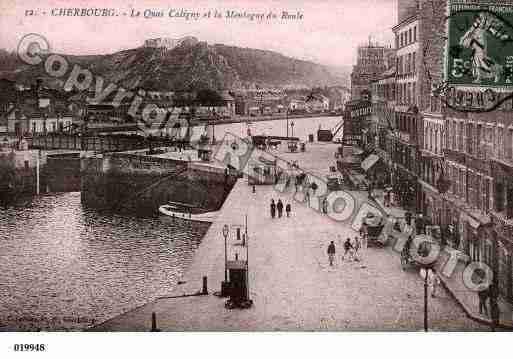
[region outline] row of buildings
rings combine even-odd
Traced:
[[[459,61],[476,64],[480,53],[471,48],[477,41],[491,42],[495,36],[491,20],[488,27],[481,26],[491,5],[490,1],[438,0],[398,0],[398,23],[392,30],[395,36],[394,60],[387,63],[389,48],[369,45],[366,53],[379,53],[374,58],[379,64],[373,63],[369,70],[362,70],[361,58],[354,73],[355,85],[351,90],[355,100],[368,100],[372,110],[363,133],[361,144],[366,150],[378,155],[387,177],[404,206],[427,217],[432,224],[440,226],[444,244],[464,252],[471,260],[484,262],[493,269],[501,297],[509,303],[513,303],[513,100],[500,101],[501,91],[512,92],[504,71],[487,81],[483,74],[494,69],[494,65],[486,68],[488,61],[465,72],[468,82],[449,86],[449,91],[436,91],[455,74],[461,82],[464,76],[453,69],[448,72],[446,66]],[[460,16],[468,26],[447,33],[449,15]],[[513,12],[513,0],[501,1],[510,17]],[[486,61],[500,60],[500,55],[492,55],[491,49]],[[373,71],[381,66],[388,67],[377,75]],[[478,37],[470,41],[468,37],[480,30]],[[372,74],[362,79],[357,76],[362,72]],[[485,102],[495,100],[495,106],[487,106]],[[469,8],[462,13],[452,9],[464,9]],[[503,75],[501,88],[499,75]]]
[[[21,135],[30,134],[69,131],[73,125],[78,123],[73,104],[63,92],[43,87],[40,80],[31,89],[19,89],[14,82],[0,78],[0,133]]]
[[[306,90],[299,91],[274,89],[242,90],[224,91],[201,90],[193,93],[134,90],[134,96],[122,98],[120,102],[116,101],[117,92],[113,92],[99,102],[92,102],[95,96],[94,91],[75,93],[70,93],[45,87],[40,79],[32,87],[21,89],[14,82],[0,78],[0,133],[7,133],[19,135],[68,131],[80,126],[85,122],[94,126],[134,124],[147,105],[156,105],[159,112],[199,119],[221,119],[239,116],[260,116],[286,114],[308,114],[342,111],[343,105],[349,98],[350,94],[348,89],[341,86],[323,89],[318,91]],[[135,115],[131,112],[135,95],[140,99]]]

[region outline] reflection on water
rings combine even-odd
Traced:
[[[318,129],[331,130],[343,119],[339,116],[327,117],[320,117],[304,118],[263,121],[256,121],[249,124],[243,123],[237,123],[216,125],[214,131],[214,135],[216,139],[221,139],[224,135],[224,133],[229,132],[237,136],[243,137],[247,137],[248,126],[252,135],[286,136],[288,126],[288,135],[297,137],[302,141],[307,141],[308,135],[312,134],[316,138]],[[203,132],[204,126],[198,126],[194,128],[193,134],[198,136]]]
[[[108,213],[100,213],[82,208],[80,201],[80,193],[66,193],[39,197],[8,208],[0,208],[0,330],[65,330],[82,329],[170,293],[180,276],[190,263],[194,252],[209,227],[203,224],[192,226],[186,222],[164,222],[157,218],[136,218]],[[315,134],[321,125],[323,129],[332,129],[340,120],[340,116],[289,120],[289,135],[294,122],[293,134],[305,142],[309,134]],[[256,122],[249,125],[253,134],[285,136],[287,131],[287,120]],[[226,131],[245,137],[247,133],[247,124],[229,124],[216,126],[215,137],[221,139]]]
[[[170,292],[181,274],[191,261],[193,253],[207,229],[206,225],[192,226],[186,222],[164,222],[158,218],[135,218],[86,210],[80,205],[80,193],[67,193],[39,197],[31,203],[0,210],[0,330],[79,329],[104,320]]]

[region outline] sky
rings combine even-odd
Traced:
[[[277,51],[284,55],[328,65],[349,66],[356,62],[356,46],[369,41],[369,37],[384,44],[392,44],[392,27],[396,21],[395,0],[221,0],[158,1],[152,0],[123,1],[117,0],[26,0],[22,1],[0,0],[0,48],[14,50],[22,37],[29,33],[36,33],[45,37],[50,44],[52,52],[70,54],[103,54],[140,46],[147,38],[194,36],[211,44],[215,43]],[[52,9],[63,8],[112,8],[117,16],[108,17],[94,16],[51,16]],[[230,10],[250,13],[277,14],[279,18],[268,20],[228,19],[225,15]],[[182,17],[168,17],[170,9],[198,12],[202,15],[210,11],[211,17],[186,20]],[[301,13],[304,17],[299,20],[280,20],[283,11],[293,14]],[[164,17],[143,18],[145,12],[164,11]],[[139,17],[130,17],[132,9],[141,13]],[[222,14],[222,18],[212,18],[215,10]],[[37,12],[36,16],[27,15],[29,10]]]

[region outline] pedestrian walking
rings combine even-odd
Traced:
[[[324,214],[327,214],[328,212],[328,203],[327,198],[324,198],[322,204],[323,204],[322,206],[322,210]]]
[[[438,286],[440,282],[440,280],[434,268],[429,268],[427,273],[428,277],[428,287],[430,294],[431,292],[431,297],[435,297]]]
[[[358,236],[355,236],[352,244],[354,249],[354,260],[356,261],[360,261],[359,255],[359,251],[361,248],[361,242]]]
[[[307,189],[306,192],[305,196],[306,198],[306,202],[309,207],[310,205],[310,196],[309,189]]]
[[[371,199],[372,199],[373,187],[373,182],[370,182],[368,185],[368,198]]]
[[[390,197],[391,195],[389,190],[385,190],[384,197],[384,203],[385,207],[390,207]]]
[[[274,220],[276,213],[276,205],[273,198],[272,200],[271,198],[270,210],[271,216]]]
[[[287,203],[285,208],[286,212],[286,216],[289,217],[290,217],[291,208],[291,204],[289,203]]]
[[[282,202],[280,198],[277,203],[277,207],[276,205],[278,212],[278,217],[281,218],[282,216],[283,209],[284,207]]]
[[[491,330],[494,331],[496,330],[500,323],[500,309],[498,303],[498,297],[499,295],[497,286],[495,284],[491,284],[489,288],[489,296],[490,308],[491,326]]]
[[[425,221],[423,217],[423,214],[419,213],[416,220],[416,224],[417,234],[426,234],[426,225]]]
[[[366,251],[368,247],[368,240],[366,235],[365,235],[361,237],[361,247],[359,253],[360,251],[360,261],[363,261],[365,254]]]
[[[353,258],[353,251],[352,253],[353,247],[351,243],[351,239],[349,238],[348,237],[344,243],[344,253],[342,257],[342,260],[345,260],[347,254],[351,258]]]
[[[335,256],[336,250],[335,245],[333,241],[331,241],[330,245],[329,245],[327,250],[329,263],[330,266],[333,266],[333,264]]]
[[[479,313],[488,316],[488,310],[486,301],[487,301],[489,294],[489,288],[487,287],[479,291],[478,290],[479,304]]]

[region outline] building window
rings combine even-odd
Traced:
[[[413,41],[416,42],[417,40],[417,29],[416,25],[413,29]]]
[[[478,174],[476,174],[475,179],[475,204],[476,207],[481,210],[483,209],[482,202],[481,193],[482,180],[480,175]]]
[[[415,75],[416,69],[416,54],[417,53],[413,52],[412,57],[412,73],[414,73]]]
[[[414,105],[417,105],[416,96],[416,87],[414,82],[412,85],[412,101]]]
[[[408,43],[412,43],[412,29],[410,28],[408,32]]]
[[[462,152],[464,151],[463,144],[465,141],[465,137],[463,121],[462,123],[461,121],[459,125],[460,129],[460,134],[459,138],[460,140],[458,145],[458,149]]]
[[[511,160],[513,156],[512,150],[513,142],[513,130],[511,129],[510,128],[507,132],[507,136],[505,144],[505,149],[506,157]]]
[[[461,190],[462,186],[461,179],[460,170],[458,167],[454,167],[454,176],[456,179],[457,184],[456,187],[455,195],[459,197],[461,197]]]
[[[504,185],[502,182],[498,181],[495,186],[495,208],[497,212],[502,212],[504,209]]]
[[[447,147],[452,150],[454,147],[455,138],[454,129],[454,122],[450,120],[449,121],[447,124],[449,131],[449,135],[447,138]]]
[[[461,198],[465,198],[466,196],[465,190],[466,186],[466,184],[465,171],[462,169],[460,169],[460,191],[459,195]]]
[[[513,185],[510,184],[508,187],[507,200],[507,211],[506,215],[508,219],[512,219],[513,217]]]
[[[477,124],[475,130],[475,139],[474,152],[478,157],[482,158],[482,152],[480,151],[481,147],[481,132],[482,126],[479,124]]]
[[[468,153],[469,154],[471,154],[472,138],[472,128],[470,123],[467,123],[465,127],[466,127],[465,146],[464,151]]]
[[[483,208],[485,212],[489,212],[490,208],[490,194],[491,180],[487,178],[484,182],[484,189],[483,193],[484,199]]]
[[[504,128],[499,127],[498,130],[498,155],[499,159],[503,159],[503,142],[504,144],[503,137],[503,132]]]

